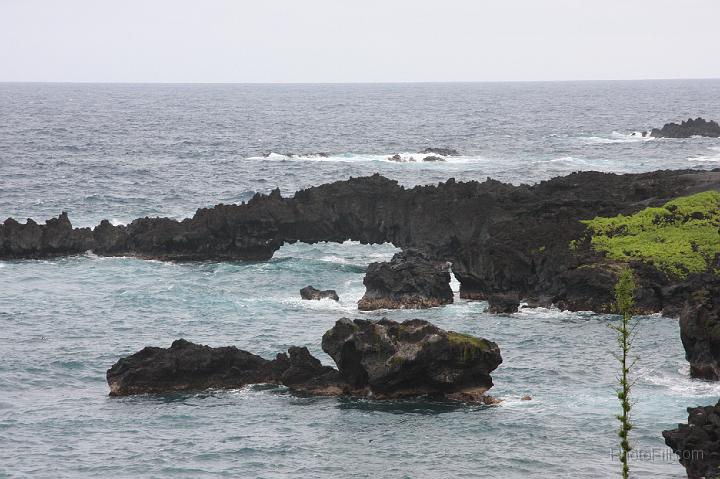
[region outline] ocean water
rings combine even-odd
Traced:
[[[392,245],[344,244],[286,245],[268,262],[174,263],[83,255],[46,261],[0,261],[0,477],[320,477],[385,477],[394,478],[485,477],[510,478],[547,477],[599,478],[617,476],[615,378],[613,316],[534,308],[507,317],[485,313],[486,303],[459,300],[450,306],[421,311],[357,312],[356,302],[364,292],[362,280],[368,262],[389,259],[396,250]],[[633,172],[669,168],[707,169],[720,166],[720,140],[695,138],[685,140],[641,139],[631,133],[697,115],[720,120],[720,81],[653,81],[646,82],[360,85],[140,85],[0,84],[0,216],[42,220],[66,210],[76,226],[91,226],[106,218],[121,224],[143,215],[185,218],[199,207],[240,201],[278,186],[285,195],[311,185],[379,172],[406,185],[492,177],[517,184],[530,183],[578,170]],[[178,337],[215,346],[232,344],[269,358],[291,345],[305,345],[327,365],[333,362],[319,349],[322,334],[340,317],[427,319],[444,328],[487,337],[499,344],[505,361],[492,376],[501,405],[488,407],[421,400],[382,402],[354,399],[296,397],[280,387],[247,387],[239,390],[110,399],[104,373],[117,359],[148,345],[167,346]],[[660,432],[686,419],[685,407],[717,402],[720,384],[689,379],[676,319],[643,316],[635,348],[637,356],[633,438],[640,456],[631,463],[637,477],[684,478],[684,471],[664,446]],[[462,154],[443,163],[393,163],[386,158],[397,152],[409,158],[428,145],[454,147]],[[341,302],[299,300],[299,289],[308,284],[338,290]]]

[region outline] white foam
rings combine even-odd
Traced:
[[[663,371],[647,368],[640,368],[638,371],[638,380],[652,385],[664,387],[668,392],[685,397],[699,397],[716,396],[720,395],[720,383],[696,379],[692,379],[689,374],[689,364],[681,367],[675,372],[667,371]]]
[[[450,286],[453,293],[459,293],[460,287],[460,283],[459,281],[454,274],[451,268],[450,273],[451,278],[450,282]]]
[[[605,144],[628,143],[645,142],[657,139],[649,136],[649,132],[645,132],[646,136],[642,136],[643,132],[637,131],[628,134],[614,131],[609,136],[605,137],[598,136],[580,137],[584,142],[590,144]]]
[[[720,147],[710,147],[708,149],[719,153],[707,155],[701,155],[689,157],[686,159],[691,162],[706,163],[713,163],[720,162]]]
[[[542,160],[536,160],[531,163],[536,164],[556,164],[581,165],[586,164],[589,162],[586,160],[570,156],[564,156],[564,157]]]
[[[346,293],[341,296],[340,302],[329,298],[325,298],[318,300],[305,300],[299,297],[294,297],[281,299],[279,303],[300,308],[321,311],[336,311],[341,312],[344,314],[351,314],[357,312],[357,302],[361,296],[357,296],[353,302],[352,298],[356,295],[350,293]]]
[[[445,161],[430,161],[426,162],[422,159],[428,156],[441,156],[430,154],[411,152],[396,152],[385,154],[346,153],[329,155],[319,155],[315,154],[307,155],[285,155],[272,152],[266,156],[256,156],[247,158],[252,160],[275,161],[301,161],[324,162],[343,162],[347,163],[364,162],[378,162],[402,165],[421,165],[424,167],[441,167],[450,164],[461,164],[488,161],[488,159],[478,156],[455,156],[441,157]],[[401,156],[399,161],[391,159],[396,153]]]

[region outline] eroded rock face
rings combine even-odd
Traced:
[[[322,347],[335,361],[342,376],[354,390],[366,390],[378,398],[394,398],[424,395],[440,395],[448,397],[473,397],[478,401],[493,384],[490,373],[503,362],[497,344],[485,339],[442,330],[426,321],[415,319],[400,323],[386,319],[375,321],[342,318],[323,336]]]
[[[688,408],[688,424],[679,424],[677,429],[662,431],[666,445],[671,448],[679,457],[679,461],[686,469],[687,475],[689,479],[714,478],[720,477],[720,403],[714,406]]]
[[[493,403],[484,393],[493,385],[490,374],[502,361],[497,345],[485,339],[444,331],[425,321],[413,320],[399,323],[385,319],[378,322],[342,319],[323,338],[323,349],[335,359],[338,369],[323,365],[303,347],[290,347],[287,354],[282,353],[269,360],[231,346],[215,348],[196,344],[181,339],[174,341],[169,348],[149,347],[120,360],[106,372],[111,396],[118,396],[204,390],[209,388],[232,389],[258,383],[283,384],[295,393],[334,396],[347,395],[382,399],[429,395],[471,402]]]
[[[301,299],[310,300],[319,300],[328,298],[335,301],[339,301],[339,297],[335,290],[319,290],[310,285],[300,290]]]
[[[363,281],[366,287],[366,293],[358,303],[358,309],[363,310],[390,309],[419,309],[443,305],[453,302],[453,293],[450,287],[450,275],[447,263],[433,261],[424,254],[415,250],[408,250],[394,255],[390,262],[370,263]]]
[[[680,316],[681,339],[686,352],[686,358],[690,364],[690,373],[692,377],[701,379],[720,380],[720,281],[712,282],[708,281],[704,287],[694,292],[693,296],[688,301]]]
[[[720,137],[720,125],[715,121],[708,121],[700,117],[693,119],[691,118],[686,121],[682,121],[680,124],[674,123],[667,123],[661,129],[653,128],[649,136],[663,138],[689,138],[693,136],[716,137]]]

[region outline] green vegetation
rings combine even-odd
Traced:
[[[596,250],[605,252],[610,259],[622,261],[639,260],[653,264],[659,269],[679,277],[686,277],[688,273],[705,271],[720,251],[720,191],[707,191],[673,200],[661,207],[645,209],[629,216],[620,215],[611,218],[601,217],[584,221],[591,235],[591,244]],[[572,241],[570,245],[571,250],[577,249],[578,241]]]
[[[468,345],[485,351],[488,347],[485,340],[480,338],[475,337],[470,335],[459,333],[452,331],[448,331],[447,334],[448,340],[452,343]]]
[[[618,378],[620,385],[617,395],[622,409],[622,414],[617,417],[621,424],[619,431],[621,453],[620,458],[622,465],[622,479],[627,479],[629,475],[628,455],[632,448],[629,442],[629,433],[632,428],[630,417],[631,404],[629,399],[632,384],[629,380],[629,374],[633,364],[628,364],[631,345],[635,332],[635,327],[632,323],[632,312],[634,305],[634,292],[636,287],[632,272],[629,268],[622,271],[615,287],[615,294],[618,311],[623,317],[619,326],[611,326],[618,334],[618,342],[622,353],[617,358],[621,366],[621,373]]]
[[[462,360],[468,362],[480,356],[480,353],[488,351],[490,347],[486,340],[469,335],[451,331],[447,331],[447,336],[450,343],[462,348]]]

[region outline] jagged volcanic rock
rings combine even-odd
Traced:
[[[708,121],[700,117],[693,119],[691,118],[686,121],[682,121],[680,124],[674,123],[667,123],[660,129],[655,128],[650,131],[650,136],[661,138],[689,138],[693,136],[716,137],[720,137],[720,125],[715,121]]]
[[[492,402],[484,393],[493,385],[490,374],[502,361],[497,345],[484,339],[441,330],[426,321],[412,320],[399,323],[385,319],[378,322],[341,319],[323,338],[323,348],[335,359],[338,369],[323,365],[303,347],[290,347],[287,354],[281,353],[272,361],[231,346],[216,348],[195,344],[179,338],[169,348],[147,347],[132,355],[121,359],[106,372],[111,396],[234,388],[257,383],[282,384],[297,393],[333,396],[345,395],[373,397],[379,399],[427,395],[438,396],[470,402]]]
[[[426,162],[440,162],[447,161],[443,158],[438,156],[431,155],[423,158],[423,161]]]
[[[323,366],[318,359],[311,355],[306,347],[293,347],[289,348],[287,355],[279,354],[276,360],[283,363],[287,362],[287,367],[280,377],[280,383],[296,392],[314,395],[335,396],[349,394],[350,389],[337,370],[329,366]]]
[[[686,352],[686,358],[690,364],[690,373],[692,377],[713,380],[720,380],[720,281],[714,281],[708,280],[704,286],[699,287],[688,301],[680,316],[680,323],[681,339]]]
[[[484,339],[443,330],[424,320],[414,319],[400,323],[386,319],[375,321],[342,318],[323,336],[322,347],[335,361],[343,378],[356,390],[366,389],[376,398],[393,398],[424,395],[441,395],[451,397],[472,397],[480,401],[484,394],[493,384],[490,373],[502,363],[499,347],[495,343]]]
[[[608,311],[616,267],[584,245],[572,252],[568,245],[584,235],[587,227],[580,220],[634,213],[649,206],[659,206],[674,198],[720,187],[720,170],[706,171],[685,170],[620,175],[587,171],[529,185],[515,186],[494,181],[457,183],[452,179],[437,185],[407,189],[379,175],[340,181],[298,191],[292,198],[282,198],[278,189],[267,195],[257,195],[246,204],[217,206],[198,210],[192,218],[180,221],[163,218],[141,218],[126,226],[99,225],[95,230],[56,228],[53,242],[42,240],[42,225],[21,225],[11,220],[0,226],[0,258],[35,258],[77,253],[90,249],[98,255],[126,255],[167,260],[268,260],[283,243],[357,240],[363,244],[389,242],[403,249],[418,248],[434,260],[452,262],[453,272],[461,284],[461,297],[483,299],[494,293],[518,293],[521,298],[542,297],[569,309]],[[679,311],[684,303],[675,303],[675,296],[665,297],[665,292],[679,286],[679,281],[646,268],[638,270],[638,281],[645,290],[641,306],[644,311]]]
[[[446,263],[431,260],[421,252],[414,250],[407,250],[394,255],[390,262],[376,262],[369,265],[364,280],[366,292],[358,303],[358,309],[363,310],[388,309],[417,309],[438,306],[453,302],[453,293],[450,287],[450,274]]]
[[[666,445],[671,448],[679,457],[679,461],[686,469],[688,479],[715,478],[720,477],[720,403],[714,406],[688,408],[688,424],[679,424],[677,429],[662,431]]]
[[[169,348],[147,347],[128,357],[121,359],[106,372],[111,395],[125,395],[190,390],[201,390],[211,388],[238,388],[248,384],[259,383],[279,383],[281,374],[287,367],[287,360],[270,361],[234,347],[222,347],[216,348],[195,344],[179,338]]]
[[[327,298],[337,301],[339,301],[339,297],[335,290],[319,290],[310,285],[301,289],[300,292],[302,299],[307,300],[319,300]]]
[[[29,218],[24,225],[9,217],[0,227],[0,258],[10,259],[15,258],[39,258],[80,254],[94,247],[92,232],[89,228],[73,229],[70,221],[66,212],[62,212],[59,217],[47,220],[43,226]]]
[[[308,352],[307,348],[291,347],[287,354],[281,353],[272,361],[232,346],[215,348],[192,343],[183,339],[178,339],[168,348],[148,347],[130,356],[121,359],[107,371],[107,381],[110,387],[110,395],[119,396],[139,394],[202,390],[212,388],[225,389],[242,387],[249,384],[266,383],[287,385],[290,389],[313,394],[341,394],[345,387],[336,370],[324,366]]]

